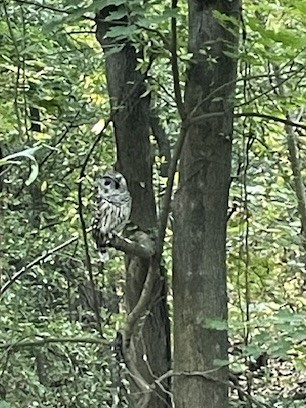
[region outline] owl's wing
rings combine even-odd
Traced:
[[[96,243],[97,248],[100,253],[101,262],[105,262],[108,258],[108,256],[106,248],[109,240],[117,233],[121,232],[126,224],[129,218],[131,209],[130,208],[130,202],[122,203],[120,205],[117,203],[113,203],[105,199],[100,199],[97,205],[94,222],[93,223],[93,236]]]

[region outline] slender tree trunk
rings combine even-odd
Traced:
[[[107,55],[111,42],[104,36],[110,25],[104,19],[111,9],[107,8],[102,10],[97,17],[97,38],[106,53],[106,69],[108,89],[112,108],[117,148],[117,170],[123,173],[127,179],[133,202],[131,220],[141,231],[152,232],[157,223],[155,201],[152,182],[152,172],[151,151],[149,138],[150,132],[150,111],[148,98],[140,98],[145,91],[145,76],[135,69],[137,62],[137,54],[133,45],[127,42],[120,52]],[[134,329],[130,344],[126,345],[129,356],[125,356],[132,364],[146,382],[150,384],[154,382],[154,378],[158,377],[169,370],[170,359],[169,324],[166,303],[166,289],[165,280],[161,275],[161,271],[158,266],[154,271],[154,281],[150,301]],[[130,255],[126,260],[126,300],[127,312],[131,313],[139,301],[152,260],[138,258]],[[132,396],[129,403],[132,408],[140,406],[154,408],[162,408],[167,407],[168,396],[160,388],[152,392],[139,388],[139,382],[134,382],[135,374],[130,383]],[[141,401],[145,393],[150,394],[149,398],[145,398],[147,406]]]
[[[173,273],[174,313],[174,399],[176,408],[225,408],[229,405],[227,387],[224,382],[228,381],[228,368],[218,368],[217,360],[226,361],[228,341],[226,327],[215,329],[212,325],[212,320],[227,321],[226,264],[226,231],[227,211],[231,164],[231,142],[233,126],[233,106],[236,72],[236,59],[229,56],[237,52],[240,5],[238,0],[230,1],[207,1],[189,0],[189,50],[193,55],[187,78],[185,97],[185,109],[187,130],[180,163],[180,182],[174,205],[174,234]],[[230,30],[223,27],[226,15],[236,19],[227,24]],[[223,24],[218,19],[216,11],[222,13]],[[221,116],[213,117],[213,112],[225,112]]]
[[[303,245],[306,250],[306,197],[305,184],[301,170],[302,166],[301,165],[299,148],[298,141],[295,131],[293,127],[289,125],[285,125],[285,129],[287,137],[287,141],[289,157],[290,162],[293,175],[294,185],[294,189],[297,197],[298,211],[301,222],[302,229],[301,233],[303,240]],[[280,96],[285,97],[289,97],[286,94],[284,85],[282,83],[282,79],[279,73],[279,68],[275,64],[274,67],[275,76],[278,86],[278,91]],[[292,112],[284,111],[284,114],[288,120],[295,120],[299,123],[300,119],[296,119],[292,118]],[[305,107],[302,106],[299,114],[303,114]]]

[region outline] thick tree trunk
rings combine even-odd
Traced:
[[[141,231],[152,232],[157,223],[155,201],[152,182],[152,167],[150,143],[149,139],[150,123],[149,99],[140,97],[145,91],[145,78],[139,71],[135,71],[137,60],[137,55],[133,45],[127,42],[121,51],[108,55],[110,43],[105,34],[110,24],[104,20],[110,9],[104,9],[97,15],[97,38],[106,53],[106,69],[108,89],[112,108],[117,148],[117,170],[123,173],[127,179],[133,202],[131,220]],[[168,316],[166,304],[166,286],[158,267],[155,271],[151,302],[144,311],[139,322],[135,327],[128,349],[128,360],[132,359],[138,371],[148,384],[153,383],[155,378],[168,371],[170,362],[170,337]],[[131,313],[139,300],[149,268],[151,260],[141,259],[130,255],[126,260],[126,300],[127,312]],[[168,396],[159,389],[152,392],[139,388],[139,383],[133,381],[133,375],[130,382],[131,390],[131,397],[128,405],[132,407],[141,406],[144,393],[150,393],[150,398],[145,400],[149,408],[162,408],[167,407]]]
[[[227,360],[227,331],[212,329],[211,320],[227,320],[226,266],[226,228],[228,195],[231,165],[231,146],[236,68],[236,60],[227,54],[237,52],[240,5],[238,0],[230,1],[209,1],[189,0],[189,52],[194,54],[188,74],[185,94],[186,136],[180,163],[180,183],[174,205],[174,251],[173,258],[174,328],[174,370],[176,374],[174,382],[174,399],[176,408],[226,408],[228,404],[227,386],[223,383],[228,381],[228,369],[224,367],[216,370],[216,360]],[[225,29],[215,16],[215,10],[237,19],[237,25],[230,23],[230,30]],[[207,115],[215,112],[224,112],[222,116],[208,118]]]

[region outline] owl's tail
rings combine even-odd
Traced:
[[[102,246],[101,248],[101,245],[98,249],[99,251],[99,255],[101,263],[104,263],[109,260],[109,254],[106,246]]]
[[[108,249],[107,248],[108,237],[101,235],[99,230],[94,226],[92,231],[94,239],[95,240],[97,249],[99,253],[100,260],[103,264],[104,263],[109,259]]]

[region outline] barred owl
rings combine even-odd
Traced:
[[[109,240],[114,235],[122,231],[128,221],[131,210],[131,197],[127,187],[127,182],[123,175],[117,172],[108,172],[99,179],[97,183],[95,218],[93,224],[93,236],[96,242],[97,247],[100,253],[101,262],[108,260],[108,255],[106,247]]]

